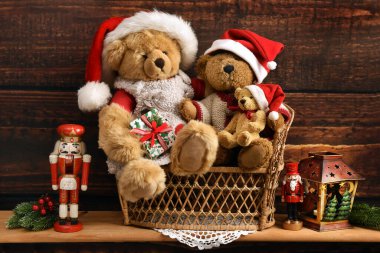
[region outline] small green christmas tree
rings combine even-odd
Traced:
[[[335,195],[334,198],[329,201],[325,209],[324,218],[323,216],[323,221],[333,221],[335,218],[337,210],[336,207],[338,203]]]
[[[351,197],[349,191],[346,190],[344,194],[343,195],[342,201],[338,210],[338,213],[336,218],[337,220],[341,220],[348,219],[348,217],[350,213]]]

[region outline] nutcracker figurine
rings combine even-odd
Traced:
[[[297,207],[298,203],[303,202],[304,194],[304,189],[302,183],[302,179],[298,172],[298,162],[286,163],[286,174],[283,181],[282,190],[282,196],[281,201],[287,203],[287,207],[288,219],[283,224],[283,229],[293,230],[297,230],[301,229],[303,225],[302,222],[298,220],[297,215]]]
[[[81,141],[81,136],[84,134],[85,130],[83,126],[75,124],[63,124],[58,127],[57,131],[61,138],[56,143],[53,151],[49,157],[51,173],[52,189],[55,190],[59,190],[59,220],[54,225],[55,230],[59,232],[74,232],[82,230],[82,224],[78,222],[78,213],[79,187],[83,191],[87,191],[90,164],[91,160],[91,155],[85,154],[86,150],[84,142]],[[80,181],[79,174],[82,168],[81,177]],[[66,221],[69,215],[70,221]],[[58,178],[58,172],[59,171],[60,175]]]

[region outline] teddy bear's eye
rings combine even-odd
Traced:
[[[164,54],[167,55],[168,55],[168,52],[167,51],[163,51]]]
[[[145,54],[142,54],[142,56],[145,60],[146,59],[149,57]]]
[[[255,97],[251,96],[250,99],[253,99]]]

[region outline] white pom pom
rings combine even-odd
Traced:
[[[267,63],[267,67],[271,70],[275,70],[277,66],[277,63],[274,61],[270,61]]]
[[[111,94],[109,86],[106,83],[102,82],[88,82],[88,83],[78,90],[78,105],[80,110],[85,112],[96,111],[100,109],[105,105],[106,105],[111,97]]]
[[[271,120],[275,121],[279,119],[279,113],[275,111],[271,111],[269,114],[269,116],[268,116],[270,120]]]

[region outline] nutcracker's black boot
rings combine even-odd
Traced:
[[[71,225],[77,225],[78,223],[78,218],[71,218]]]
[[[66,219],[61,219],[60,217],[59,221],[59,225],[66,225]]]

